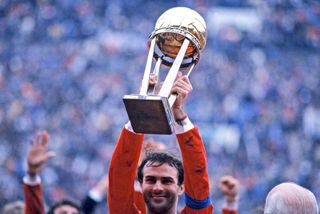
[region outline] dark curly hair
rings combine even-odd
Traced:
[[[70,199],[62,199],[58,201],[53,204],[48,211],[47,214],[54,214],[55,209],[59,208],[60,207],[65,205],[69,205],[69,206],[73,207],[78,210],[79,214],[82,214],[80,205],[76,202]]]
[[[178,184],[179,186],[183,184],[184,178],[184,172],[182,162],[171,154],[162,152],[162,153],[153,152],[148,154],[147,155],[147,156],[141,163],[138,169],[138,176],[137,174],[138,180],[141,184],[143,180],[143,170],[146,165],[149,166],[157,167],[163,165],[163,164],[167,164],[177,169],[178,173]]]

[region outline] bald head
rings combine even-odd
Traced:
[[[283,183],[276,186],[269,192],[267,196],[265,205],[264,214],[289,214],[287,213],[294,214],[318,214],[318,208],[316,199],[313,193],[307,189],[300,186],[294,183]]]
[[[25,207],[24,202],[20,201],[16,201],[9,203],[5,205],[3,209],[2,214],[24,214],[25,212]]]

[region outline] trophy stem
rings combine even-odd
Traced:
[[[175,94],[171,94],[168,100],[170,107],[172,107],[177,97],[177,95]],[[186,75],[185,76],[189,77],[189,76],[191,73],[195,65],[195,63],[193,63],[190,68]]]
[[[157,61],[154,69],[152,73],[150,74],[153,75],[155,77],[156,81],[152,84],[149,83],[148,92],[148,94],[154,94],[155,87],[158,81],[158,77],[160,69],[161,63],[162,63],[162,59],[160,56]]]
[[[153,38],[150,45],[147,61],[145,69],[143,78],[142,83],[140,90],[140,95],[147,95],[148,86],[149,84],[149,78],[152,64],[153,56],[154,51],[155,47],[156,38]]]
[[[181,47],[177,56],[174,61],[172,66],[170,69],[164,82],[159,93],[160,96],[165,97],[169,97],[172,86],[180,68],[182,62],[187,49],[190,42],[188,39],[184,39],[184,41]]]
[[[193,63],[190,68],[187,74],[186,75],[188,78],[191,73],[195,65],[195,63]]]
[[[152,73],[154,75],[158,76],[159,74],[160,68],[162,61],[161,57],[159,57],[157,61],[154,69]]]

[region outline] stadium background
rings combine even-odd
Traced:
[[[218,214],[223,199],[217,188],[218,179],[224,174],[232,174],[241,181],[241,194],[240,207],[241,213],[251,213],[254,208],[263,204],[266,194],[274,185],[287,180],[294,181],[312,190],[319,199],[320,195],[320,74],[320,2],[316,0],[194,0],[159,1],[155,0],[35,0],[31,1],[13,0],[0,0],[0,208],[7,202],[23,198],[21,180],[25,170],[25,160],[28,142],[37,130],[47,129],[51,136],[50,148],[58,155],[48,163],[42,174],[46,202],[50,204],[61,196],[69,196],[80,200],[107,170],[108,164],[119,133],[127,119],[122,99],[122,95],[138,92],[147,56],[146,42],[160,14],[173,6],[188,6],[199,12],[207,20],[208,34],[207,45],[198,64],[190,77],[194,90],[187,102],[187,111],[193,122],[199,126],[206,145],[215,209]],[[167,143],[169,147],[176,149],[174,136],[151,136]],[[98,208],[96,213],[105,213],[105,203]]]

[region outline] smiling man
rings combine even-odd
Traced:
[[[138,179],[141,185],[141,188],[146,205],[148,209],[153,213],[174,213],[177,209],[176,204],[177,206],[178,196],[182,195],[184,191],[183,180],[183,169],[181,161],[170,155],[166,153],[151,153],[144,160],[141,164],[138,170]]]
[[[137,204],[137,195],[134,187],[141,148],[144,139],[144,135],[133,132],[130,122],[127,123],[122,131],[111,160],[109,171],[109,179],[108,202],[110,214],[134,214],[138,213],[159,214],[177,214],[177,209],[178,197],[184,194],[186,205],[181,212],[185,214],[189,213],[200,214],[211,214],[213,210],[213,206],[210,199],[209,186],[205,149],[198,130],[190,121],[183,107],[185,101],[192,89],[192,87],[187,77],[180,74],[175,82],[171,92],[177,94],[177,98],[172,108],[173,113],[176,123],[175,132],[181,150],[182,162],[174,157],[166,153],[150,153],[142,162],[138,170],[138,178],[145,205],[142,207]]]

